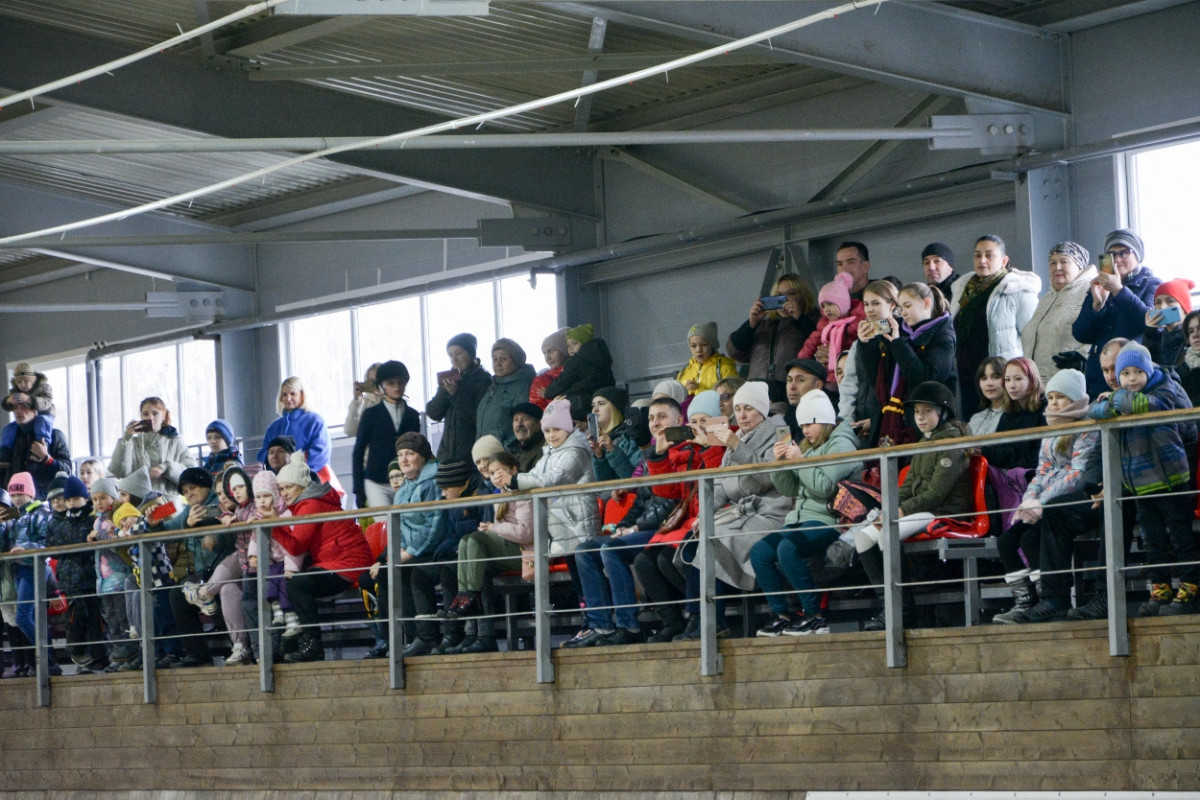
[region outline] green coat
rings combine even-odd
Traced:
[[[771,473],[771,480],[782,495],[796,498],[795,507],[786,517],[785,524],[791,526],[810,520],[833,526],[836,520],[828,508],[828,504],[835,494],[838,481],[862,474],[863,466],[861,462],[846,462],[808,467],[800,467],[793,470]],[[853,452],[858,449],[858,438],[846,421],[833,428],[826,442],[805,454],[805,458]]]
[[[898,497],[900,510],[906,515],[921,512],[929,512],[939,516],[968,513],[974,510],[974,492],[968,474],[969,454],[966,449],[944,449],[933,452],[917,454],[913,457],[906,479],[899,489]],[[965,435],[963,424],[956,421],[939,427],[926,441],[938,441],[956,438]]]

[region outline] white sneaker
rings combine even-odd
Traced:
[[[139,633],[136,627],[130,625],[128,629],[129,637],[131,639],[139,639]]]
[[[286,637],[298,636],[302,631],[298,615],[292,611],[284,613],[284,621],[286,628],[283,634]]]
[[[215,617],[217,613],[217,603],[212,600],[204,600],[201,596],[201,584],[193,582],[185,582],[182,587],[182,591],[186,601],[200,609],[203,614],[211,617]]]
[[[232,666],[252,664],[253,660],[252,651],[243,643],[239,642],[234,644],[232,652],[230,656],[225,660],[225,666]]]

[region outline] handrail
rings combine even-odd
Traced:
[[[1117,417],[1106,420],[1083,420],[1055,426],[1045,426],[1015,431],[957,437],[951,441],[922,442],[757,464],[736,465],[624,479],[524,490],[493,495],[356,509],[293,517],[266,519],[226,526],[207,526],[177,531],[148,531],[131,537],[37,550],[47,556],[132,545],[142,541],[154,542],[187,539],[208,534],[250,532],[259,527],[272,528],[291,525],[302,519],[305,524],[389,515],[393,513],[480,507],[534,498],[552,499],[581,494],[599,494],[618,489],[634,489],[736,475],[752,475],[832,464],[879,460],[884,457],[906,457],[922,453],[1010,443],[1109,429],[1120,429],[1178,422],[1200,422],[1200,407]],[[32,550],[15,553],[0,553],[0,562],[28,558]]]
[[[269,531],[276,527],[385,516],[389,519],[386,570],[390,587],[387,619],[391,644],[390,685],[395,689],[404,687],[403,629],[399,603],[406,574],[398,562],[400,520],[406,513],[485,506],[528,499],[534,506],[534,605],[537,678],[540,683],[554,681],[554,664],[550,654],[549,556],[548,513],[550,501],[560,497],[658,485],[697,482],[700,507],[697,567],[700,571],[701,675],[715,675],[722,669],[714,622],[715,582],[713,544],[714,536],[713,481],[724,476],[768,473],[828,464],[879,461],[882,478],[881,544],[897,542],[897,461],[904,456],[1098,431],[1100,435],[1103,482],[1107,487],[1121,484],[1119,434],[1123,429],[1200,420],[1200,409],[1183,409],[975,436],[759,464],[735,466],[467,498],[259,520],[228,526],[207,526],[176,531],[156,531],[102,541],[0,554],[0,562],[34,559],[35,565],[58,555],[232,533],[254,532],[261,553],[269,550]],[[1106,551],[1106,587],[1110,604],[1109,623],[1110,655],[1118,656],[1130,653],[1124,606],[1124,555],[1121,544],[1120,492],[1105,492],[1102,500]],[[884,564],[884,609],[887,622],[885,640],[889,667],[906,664],[900,608],[901,586],[899,548],[888,544]],[[46,649],[41,644],[47,632],[44,569],[33,570],[37,630],[38,704],[50,704]],[[147,703],[157,698],[153,664],[153,629],[150,586],[144,580],[139,590],[146,629],[142,637],[144,694]],[[266,570],[257,571],[261,689],[270,692],[274,687],[265,599]],[[149,547],[139,552],[143,574],[149,574]]]

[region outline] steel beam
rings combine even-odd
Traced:
[[[187,234],[88,236],[23,240],[19,243],[0,244],[0,249],[32,249],[36,252],[55,252],[39,249],[44,245],[57,245],[61,247],[142,247],[212,245],[250,245],[288,243],[465,239],[478,239],[478,228],[448,228],[444,229],[342,231],[278,231]],[[69,252],[63,252],[60,257],[103,267],[110,265],[102,259],[93,258],[89,260]],[[181,279],[165,274],[153,276],[173,280]],[[135,272],[136,268],[126,267],[123,271]],[[187,280],[206,280],[188,276]]]
[[[257,83],[246,81],[240,71],[222,69],[166,54],[127,66],[108,77],[59,89],[53,96],[70,103],[225,138],[277,136],[320,136],[332,132],[347,136],[368,136],[409,130],[446,121],[445,117],[335,91],[294,83]],[[592,188],[593,170],[590,154],[565,150],[548,159],[544,153],[476,153],[468,160],[455,153],[418,153],[376,150],[344,152],[330,160],[392,176],[403,181],[477,199],[502,199],[545,210],[594,218],[596,209]],[[0,84],[23,91],[128,54],[124,45],[7,18],[0,28]]]
[[[888,2],[871,11],[859,11],[778,37],[755,51],[769,51],[792,62],[929,93],[1001,101],[1013,107],[1064,115],[1069,112],[1064,77],[1064,43],[1054,34],[980,14],[965,12],[947,14],[935,3],[908,3]],[[617,2],[598,5],[567,3],[551,4],[569,13],[586,14],[670,34],[685,36],[706,44],[729,41],[788,22],[801,13],[812,13],[835,3],[804,3],[799,11],[794,3],[764,2],[680,2],[658,3]]]
[[[598,57],[602,53],[604,40],[607,28],[607,21],[602,18],[594,18],[589,37],[588,52],[590,56]],[[577,132],[586,131],[589,124],[593,99],[593,95],[588,95],[578,99],[572,128]],[[595,83],[598,77],[598,67],[593,66],[585,69],[581,81],[581,86],[589,86]]]
[[[683,51],[666,51],[635,53],[604,54],[589,48],[589,55],[570,56],[456,60],[383,63],[248,67],[247,76],[251,81],[267,81],[401,77],[463,76],[534,74],[549,72],[630,71],[652,67],[682,55]],[[754,66],[787,63],[768,52],[736,52],[697,66],[704,68]]]

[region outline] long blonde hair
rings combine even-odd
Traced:
[[[300,378],[295,376],[291,376],[284,380],[281,384],[277,399],[277,413],[282,415],[284,411],[284,407],[282,397],[285,389],[292,389],[298,391],[301,396],[301,402],[298,408],[305,411],[310,410],[307,401],[307,396]]]

